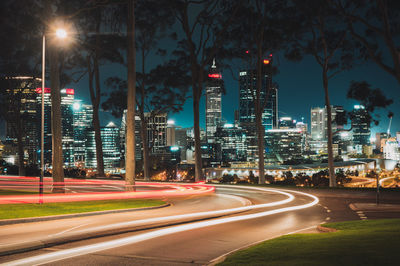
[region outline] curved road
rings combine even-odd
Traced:
[[[273,189],[255,189],[244,187],[217,186],[216,193],[203,196],[169,199],[173,206],[161,209],[75,218],[18,225],[8,225],[0,227],[0,237],[2,244],[19,243],[24,240],[41,239],[48,237],[62,237],[71,233],[79,234],[96,227],[100,232],[102,227],[114,224],[121,225],[134,221],[159,217],[178,215],[185,221],[183,214],[198,215],[203,212],[232,209],[231,214],[210,219],[200,220],[156,228],[112,235],[72,242],[39,250],[1,257],[0,262],[10,265],[28,265],[37,264],[60,265],[177,265],[195,264],[204,265],[224,254],[256,242],[276,237],[281,235],[313,228],[324,221],[326,217],[326,210],[317,204],[318,200],[314,197],[300,192],[284,191]],[[273,202],[281,204],[273,206]],[[302,209],[296,210],[300,205]]]

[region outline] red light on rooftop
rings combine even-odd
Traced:
[[[273,55],[272,52],[269,56],[270,57],[274,56]]]
[[[266,59],[264,59],[263,62],[265,64],[270,64],[270,60]]]
[[[70,95],[74,95],[74,89],[70,88],[67,88],[66,90],[66,94]]]
[[[248,54],[249,54],[249,50],[246,50],[245,53]]]
[[[36,88],[36,93],[41,94],[42,92],[42,88]],[[51,89],[49,88],[45,88],[45,94],[51,93]]]
[[[221,79],[222,77],[222,75],[217,73],[213,73],[215,74],[208,74],[208,77],[213,78]]]

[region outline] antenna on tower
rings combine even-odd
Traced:
[[[214,57],[213,62],[212,68],[216,68],[215,58]]]

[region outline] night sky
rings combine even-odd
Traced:
[[[299,121],[304,117],[304,122],[309,124],[310,118],[310,109],[313,107],[324,107],[324,95],[322,86],[321,69],[315,62],[312,57],[306,57],[300,62],[291,62],[279,55],[274,55],[274,63],[278,64],[280,73],[273,77],[273,80],[279,84],[278,107],[280,117],[285,116],[289,116]],[[382,70],[371,61],[347,71],[341,73],[331,80],[329,85],[330,93],[330,97],[332,105],[342,105],[347,110],[351,110],[353,105],[358,103],[346,98],[346,92],[352,80],[359,81],[365,80],[374,88],[381,88],[386,96],[393,99],[394,103],[389,106],[387,110],[379,110],[376,112],[380,117],[378,126],[372,126],[372,135],[376,132],[386,132],[389,121],[387,114],[389,110],[394,112],[393,120],[391,130],[392,134],[400,130],[400,86],[394,78]],[[222,103],[223,118],[228,122],[234,122],[234,110],[238,109],[238,85],[237,76],[233,77],[230,71],[226,70],[222,70],[223,78],[226,88],[227,93],[223,96]],[[193,127],[193,121],[192,102],[190,97],[185,104],[183,112],[172,114],[169,117],[175,121],[177,126],[188,127]],[[76,84],[72,84],[69,86],[76,88],[76,93],[75,98],[84,100],[86,103],[90,103],[87,86],[87,80],[83,79],[82,81]],[[126,70],[118,66],[106,66],[102,68],[103,73],[103,77],[114,75],[126,76]],[[107,124],[111,120],[119,124],[120,120],[113,117],[107,113],[102,113],[102,125]],[[203,95],[201,105],[200,116],[201,125],[204,129],[205,121],[205,116],[204,97]],[[103,101],[107,98],[103,96]]]

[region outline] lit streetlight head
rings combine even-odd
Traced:
[[[57,29],[56,32],[56,36],[61,39],[63,39],[67,37],[67,32],[63,29]]]

